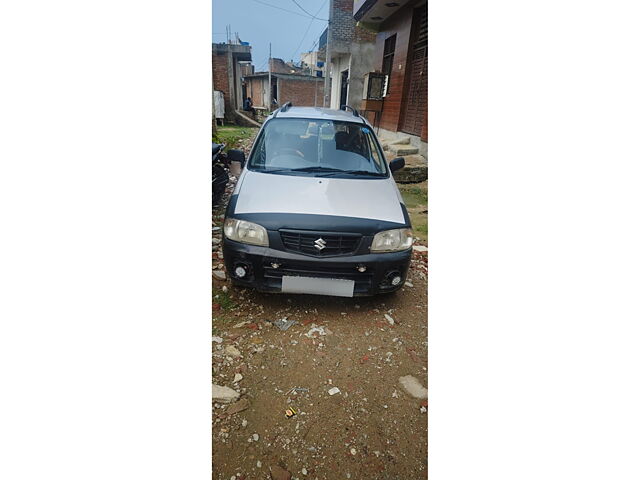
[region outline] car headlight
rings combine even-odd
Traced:
[[[268,246],[268,237],[266,229],[262,226],[251,222],[231,218],[227,218],[224,223],[224,233],[226,238],[239,242],[244,243],[263,246]]]
[[[371,252],[392,252],[406,250],[412,247],[413,238],[411,229],[404,228],[402,229],[397,229],[379,232],[374,236],[371,248]]]

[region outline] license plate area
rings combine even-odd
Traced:
[[[346,297],[353,297],[355,282],[352,280],[328,278],[309,277],[293,276],[282,276],[282,293],[289,293],[323,295]]]

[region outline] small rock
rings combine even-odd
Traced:
[[[226,275],[223,271],[219,270],[215,270],[211,273],[213,274],[213,278],[220,281],[225,281],[226,279]]]
[[[423,387],[417,379],[410,375],[400,377],[399,382],[408,393],[415,398],[422,399],[427,399],[427,389]]]
[[[260,467],[261,469],[262,465],[261,461],[258,460],[256,464],[259,469]]]
[[[392,325],[395,323],[395,322],[393,318],[390,315],[386,314],[385,313],[385,318],[391,326]]]
[[[420,253],[424,253],[428,251],[428,248],[424,246],[418,245],[414,245],[413,248],[413,250]]]
[[[332,396],[338,393],[340,393],[340,390],[336,387],[332,387],[328,392],[329,395]]]
[[[355,456],[357,452],[355,448],[351,448],[350,451],[351,455],[354,455]]]
[[[212,387],[212,392],[213,400],[217,402],[224,403],[230,403],[238,399],[240,395],[239,393],[229,387],[213,384]]]
[[[407,280],[406,282],[405,280],[405,285],[409,287],[413,287],[413,283],[411,283],[411,282]]]
[[[233,380],[233,383],[236,383],[242,380],[243,378],[242,374],[238,373],[236,373]]]
[[[420,407],[420,412],[422,413],[426,413],[427,409],[423,406]]]
[[[225,294],[228,290],[228,287],[226,285],[222,287],[222,290]]]
[[[225,347],[225,352],[229,355],[234,358],[237,358],[241,356],[241,355],[240,351],[233,345],[229,345]]]
[[[242,422],[242,427],[246,427],[248,425],[248,421],[245,419],[243,419]]]
[[[253,441],[258,441],[259,439],[259,435],[256,433],[255,433],[252,435]]]
[[[232,476],[231,476],[230,480],[236,480],[236,476],[234,475]]]
[[[223,339],[221,337],[217,336],[213,336],[212,338],[212,342],[218,343],[218,344],[223,342]]]
[[[308,472],[307,473],[307,469],[303,467],[301,471],[302,474],[306,476]]]

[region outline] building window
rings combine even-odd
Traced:
[[[386,39],[384,45],[383,58],[382,69],[382,73],[388,76],[387,93],[390,92],[391,75],[393,68],[393,63],[395,50],[396,36],[394,33],[394,35]]]

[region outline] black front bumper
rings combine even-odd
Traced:
[[[224,262],[229,276],[235,283],[265,292],[281,292],[283,276],[296,276],[354,280],[354,296],[368,296],[398,290],[405,282],[411,257],[411,249],[401,252],[366,254],[329,257],[316,257],[258,246],[243,244],[224,238],[223,243]],[[234,271],[239,264],[248,266],[249,270],[245,278],[238,278]],[[394,287],[389,281],[391,272],[398,272],[403,280]],[[364,273],[357,270],[360,266],[366,266]],[[279,268],[272,268],[271,263],[279,263]]]

